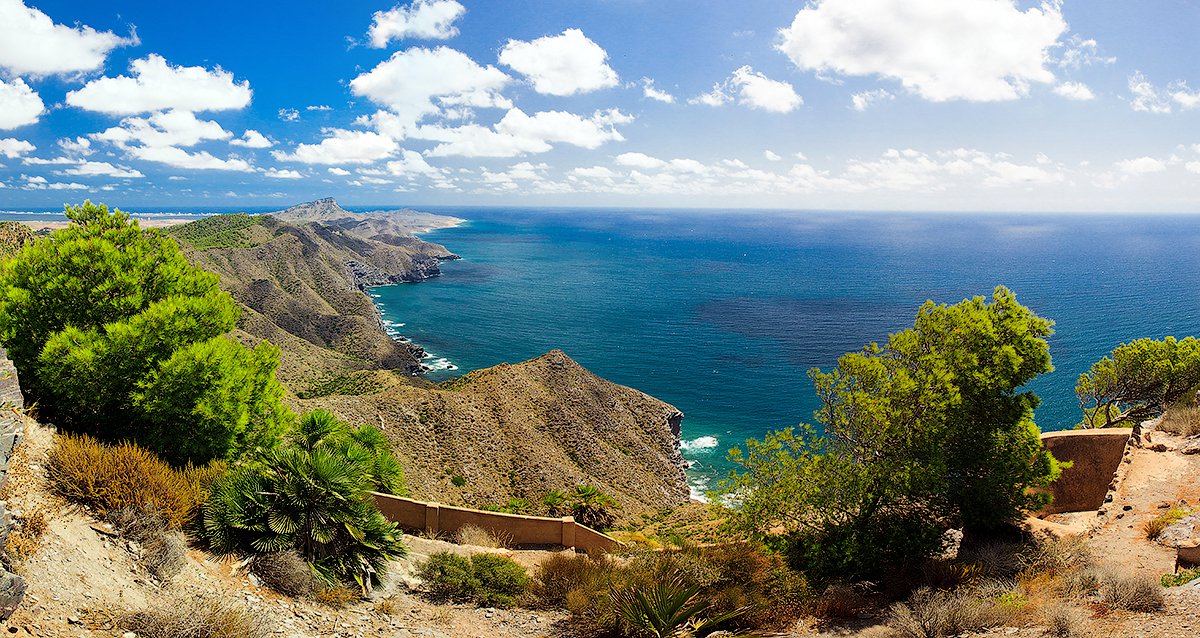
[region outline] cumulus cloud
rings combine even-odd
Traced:
[[[1116,170],[1127,175],[1141,175],[1162,172],[1167,169],[1167,164],[1161,160],[1147,156],[1119,161],[1114,164]]]
[[[119,125],[91,135],[92,139],[111,143],[122,148],[135,144],[150,146],[193,146],[203,141],[229,139],[233,135],[215,121],[198,119],[193,112],[173,110],[153,114],[147,117],[132,117],[124,118]]]
[[[1086,39],[1077,34],[1073,34],[1063,44],[1061,53],[1056,62],[1061,68],[1076,69],[1096,64],[1112,64],[1116,62],[1116,57],[1100,55],[1097,41],[1093,39]]]
[[[240,146],[248,148],[255,148],[259,149],[272,147],[274,143],[255,129],[245,130],[241,138],[231,140],[230,144],[236,146]]]
[[[10,159],[15,159],[35,150],[36,147],[28,141],[11,138],[0,138],[0,155]]]
[[[331,167],[327,169],[329,173],[336,176],[347,176],[351,174],[350,171],[337,167]]]
[[[499,93],[512,79],[494,66],[482,66],[463,53],[447,47],[430,48],[414,47],[396,53],[370,71],[354,78],[350,84],[352,92],[388,109],[389,113],[378,114],[371,123],[381,132],[400,139],[424,117],[448,107],[482,108],[487,107],[510,108],[513,104]]]
[[[123,178],[143,178],[144,174],[137,170],[125,167],[119,167],[107,162],[87,161],[83,161],[79,164],[61,172],[66,175],[95,177],[97,176]]]
[[[641,80],[643,91],[643,96],[649,99],[665,103],[675,103],[675,97],[669,93],[656,88],[652,79],[644,76]]]
[[[70,74],[95,70],[102,67],[109,52],[116,47],[136,43],[136,38],[122,38],[110,32],[101,32],[83,24],[73,27],[54,23],[52,19],[38,9],[26,6],[22,0],[0,0],[0,66],[17,75],[41,76],[59,74]]]
[[[445,40],[456,36],[459,32],[454,23],[466,13],[465,6],[454,0],[414,0],[409,6],[398,5],[387,11],[378,11],[374,13],[373,20],[368,32],[368,39],[371,46],[377,48],[384,48],[390,41],[408,38]]]
[[[237,158],[221,159],[205,151],[189,152],[183,149],[171,146],[141,146],[129,148],[128,154],[137,159],[164,164],[179,168],[198,170],[222,170],[247,172],[253,170],[252,166],[244,160]]]
[[[1128,79],[1128,87],[1132,97],[1130,104],[1134,111],[1158,114],[1169,114],[1177,107],[1182,110],[1190,110],[1200,107],[1200,91],[1192,91],[1185,81],[1178,80],[1169,84],[1163,89],[1158,88],[1152,83],[1139,71],[1135,71]]]
[[[233,74],[216,67],[211,70],[197,66],[193,67],[173,66],[156,53],[145,58],[133,61],[130,66],[131,76],[105,77],[88,82],[83,88],[67,93],[66,100],[67,104],[88,110],[112,114],[131,114],[170,109],[190,111],[215,111],[241,109],[250,103],[252,92],[248,81],[235,82]]]
[[[853,94],[851,97],[851,104],[853,109],[860,112],[865,111],[873,105],[880,102],[894,99],[895,95],[885,89],[876,89]]]
[[[272,155],[278,160],[299,162],[309,164],[366,164],[390,157],[400,149],[398,143],[390,137],[369,131],[354,131],[342,129],[332,129],[327,131],[327,137],[316,144],[300,144],[290,153],[282,151],[273,151]]]
[[[562,111],[536,112],[532,116],[515,107],[509,111],[493,128],[472,124],[455,127],[425,126],[412,133],[414,137],[441,142],[430,151],[430,156],[508,157],[549,151],[554,143],[564,143],[587,149],[595,149],[607,142],[625,140],[615,126],[632,122],[632,117],[614,109],[598,111],[589,117]]]
[[[333,111],[332,107],[328,105],[310,105],[305,107],[305,110],[310,111],[317,111],[321,112],[326,111]]]
[[[742,66],[734,71],[725,82],[714,85],[713,90],[690,99],[688,103],[718,106],[731,102],[736,94],[738,103],[752,108],[779,113],[791,112],[803,104],[803,100],[789,83],[770,79],[761,73],[755,71],[749,66]]]
[[[1066,179],[1065,174],[1056,166],[1037,163],[1031,164],[1015,163],[1008,155],[961,148],[931,154],[912,149],[890,149],[877,159],[856,159],[849,162],[842,176],[860,188],[905,191],[942,191],[965,182],[971,182],[987,187],[999,187],[1056,183]]]
[[[524,76],[531,82],[538,93],[558,96],[575,95],[618,85],[618,75],[607,63],[608,54],[603,48],[588,38],[578,29],[567,29],[558,35],[541,37],[530,42],[511,40],[500,50],[499,61]]]
[[[878,76],[898,81],[907,89],[930,101],[996,101],[1017,99],[1027,94],[1030,83],[1051,83],[1056,78],[1046,66],[1050,52],[1068,28],[1057,2],[1046,2],[1023,11],[1010,0],[818,0],[799,11],[791,25],[780,30],[781,41],[777,46],[799,69],[850,76]]]
[[[782,160],[782,157],[776,153],[768,149],[763,151],[763,155],[766,160],[774,162]]]
[[[627,152],[619,155],[614,158],[614,162],[618,165],[651,170],[659,168],[667,164],[663,160],[638,152]]]
[[[45,110],[44,104],[39,95],[35,92],[19,77],[9,83],[0,78],[0,130],[8,130],[35,123],[39,120],[40,116]]]
[[[280,169],[270,168],[263,172],[265,177],[276,179],[301,179],[305,176],[296,170],[288,169]]]
[[[1070,100],[1082,101],[1086,101],[1094,99],[1095,95],[1087,85],[1077,82],[1064,82],[1055,86],[1053,90],[1054,93]]]
[[[294,108],[280,108],[277,112],[278,119],[285,122],[296,122],[300,121],[300,114],[298,110]]]

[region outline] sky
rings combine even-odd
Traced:
[[[247,2],[0,0],[0,210],[53,208],[87,198],[136,209],[268,207],[333,196],[345,205],[705,207],[854,210],[1200,213],[1200,3],[1192,0],[817,0],[805,1],[625,0],[467,0]]]

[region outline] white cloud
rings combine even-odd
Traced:
[[[430,156],[512,157],[529,153],[541,153],[551,149],[553,143],[563,143],[592,150],[610,141],[623,141],[624,137],[614,127],[631,122],[633,118],[615,109],[599,111],[588,117],[561,111],[545,111],[529,115],[517,108],[508,111],[504,117],[492,128],[472,124],[456,127],[428,126],[422,127],[413,133],[413,137],[443,142],[430,151]]]
[[[337,167],[331,167],[327,169],[329,173],[336,176],[346,176],[351,174],[350,171]]]
[[[257,131],[250,128],[250,130],[245,130],[241,138],[231,140],[230,144],[236,146],[240,146],[248,148],[255,148],[259,149],[273,147],[273,142]]]
[[[434,114],[445,108],[510,108],[513,104],[498,92],[512,80],[505,73],[492,66],[483,67],[461,52],[445,47],[430,49],[414,47],[396,53],[370,71],[354,78],[350,84],[352,93],[366,98],[390,110],[364,119],[362,123],[370,123],[380,132],[400,140],[425,116]]]
[[[21,175],[21,179],[25,181],[23,188],[30,190],[87,190],[91,187],[79,183],[49,182],[44,177],[38,176]]]
[[[206,140],[226,140],[233,135],[214,121],[198,119],[191,111],[172,110],[153,114],[148,117],[132,117],[124,118],[119,125],[91,135],[92,139],[111,143],[121,148],[125,148],[135,143],[147,146],[192,146]]]
[[[374,12],[372,24],[368,32],[370,46],[383,49],[390,41],[408,38],[445,40],[455,36],[460,32],[452,25],[466,13],[465,6],[454,0],[415,0],[408,6],[398,5],[387,11]]]
[[[300,120],[300,114],[298,110],[293,108],[279,108],[277,114],[279,120],[287,122],[296,122]]]
[[[882,89],[875,89],[853,94],[851,97],[852,107],[854,110],[862,112],[879,102],[887,100],[893,100],[895,96],[889,91]]]
[[[279,179],[301,179],[305,176],[296,170],[286,169],[280,169],[270,168],[263,172],[265,177]]]
[[[122,178],[141,178],[145,175],[137,170],[124,167],[117,167],[108,162],[84,161],[78,165],[63,171],[63,174],[79,176],[100,176]]]
[[[95,70],[102,67],[109,52],[116,47],[136,43],[136,38],[122,38],[110,32],[100,32],[88,26],[72,27],[54,23],[48,16],[35,8],[27,7],[22,0],[0,0],[0,66],[17,75],[42,76],[56,74],[70,74]]]
[[[1185,169],[1189,172],[1196,173],[1200,174],[1200,161],[1193,161],[1185,163]]]
[[[776,162],[782,160],[782,157],[776,153],[768,149],[763,152],[764,158],[769,161]]]
[[[401,152],[400,159],[387,162],[386,169],[391,175],[409,177],[416,175],[434,176],[442,174],[439,170],[428,164],[421,154],[411,150],[406,149]]]
[[[578,29],[567,29],[559,35],[542,37],[528,42],[510,39],[498,54],[500,63],[510,67],[530,80],[538,93],[560,96],[572,95],[612,87],[618,84],[618,75],[607,63],[608,54],[603,48],[588,38]]]
[[[58,140],[57,145],[67,153],[77,155],[88,155],[95,151],[91,147],[91,141],[86,137],[77,137],[73,139],[63,138]]]
[[[220,159],[205,151],[190,153],[182,149],[170,146],[141,146],[128,149],[128,154],[137,159],[165,164],[179,168],[201,170],[223,170],[248,172],[254,169],[248,162],[238,158]]]
[[[731,78],[732,85],[739,90],[739,103],[754,108],[779,113],[792,112],[804,102],[789,83],[770,79],[761,73],[753,71],[749,65],[736,69]]]
[[[1192,91],[1184,80],[1178,80],[1171,83],[1164,89],[1157,88],[1139,71],[1135,71],[1128,79],[1128,86],[1133,98],[1130,104],[1134,111],[1158,114],[1169,114],[1177,106],[1182,110],[1191,110],[1200,107],[1200,91]]]
[[[779,30],[782,40],[777,46],[797,67],[815,72],[855,76],[875,75],[899,81],[906,88],[931,101],[963,100],[974,101],[1014,100],[1027,94],[1030,82],[1051,83],[1055,77],[1046,67],[1050,52],[1068,28],[1057,2],[1048,1],[1023,11],[1010,0],[817,0],[798,12],[791,26]]]
[[[1116,58],[1111,56],[1104,56],[1100,55],[1097,41],[1093,39],[1085,39],[1077,34],[1072,34],[1064,44],[1062,54],[1058,57],[1057,64],[1063,68],[1077,69],[1095,64],[1112,64],[1116,62]]]
[[[66,95],[66,103],[87,110],[115,114],[131,114],[170,109],[193,111],[214,111],[240,109],[250,104],[252,92],[248,81],[235,82],[233,74],[216,67],[212,71],[200,66],[191,67],[173,66],[156,53],[145,58],[133,61],[130,65],[131,76],[105,77],[88,82],[85,86]]]
[[[734,71],[728,79],[715,85],[712,91],[690,99],[688,103],[712,106],[720,106],[732,101],[734,93],[738,98],[738,103],[753,108],[779,113],[791,112],[803,104],[803,100],[789,83],[770,79],[761,73],[755,71],[749,66],[742,66]]]
[[[39,95],[35,92],[19,77],[8,83],[0,78],[0,130],[12,129],[31,124],[36,123],[41,115],[45,110],[44,104]]]
[[[664,161],[639,152],[628,152],[620,154],[613,160],[618,165],[651,170],[666,166]]]
[[[1146,156],[1119,161],[1114,164],[1115,168],[1120,172],[1129,175],[1138,175],[1162,172],[1167,169],[1166,163],[1161,160]]]
[[[308,111],[329,111],[333,110],[331,106],[327,105],[309,105],[304,108]]]
[[[1042,163],[1020,164],[1013,162],[1008,155],[962,148],[930,154],[912,149],[890,149],[877,159],[855,159],[850,161],[841,177],[862,190],[878,190],[936,192],[965,184],[993,188],[1057,183],[1065,180],[1066,176],[1059,167]]]
[[[299,162],[309,164],[362,164],[371,163],[394,155],[399,149],[397,142],[391,138],[375,132],[338,129],[327,130],[327,137],[317,144],[299,144],[293,152],[273,151],[272,155],[278,160]]]
[[[1095,95],[1087,85],[1077,82],[1064,82],[1055,86],[1053,90],[1054,93],[1070,100],[1085,101],[1094,99]]]
[[[669,104],[675,102],[675,97],[669,93],[656,88],[652,79],[644,76],[641,80],[643,91],[643,96],[649,99]]]
[[[36,147],[28,141],[11,138],[0,138],[0,155],[10,159],[15,159],[35,150]]]

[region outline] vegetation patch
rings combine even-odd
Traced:
[[[70,500],[89,506],[102,518],[126,508],[136,511],[151,508],[159,513],[171,529],[180,529],[195,517],[206,497],[211,478],[224,472],[224,463],[216,462],[201,468],[187,467],[182,470],[175,469],[149,451],[133,443],[125,442],[114,445],[106,445],[86,435],[65,434],[57,436],[48,458],[47,475],[55,491]]]
[[[317,583],[311,567],[296,550],[287,550],[256,556],[250,564],[250,570],[259,577],[266,586],[279,593],[296,598],[310,596],[317,590]]]
[[[1177,506],[1173,506],[1151,519],[1145,521],[1142,525],[1142,529],[1146,538],[1150,540],[1154,540],[1158,539],[1165,529],[1191,513],[1190,509]]]
[[[525,569],[511,559],[497,554],[479,553],[467,557],[448,552],[440,552],[432,555],[418,568],[417,577],[421,579],[428,594],[436,599],[475,603],[481,606],[500,607],[512,607],[528,588],[531,581]]]
[[[177,240],[187,243],[199,250],[219,248],[249,248],[255,245],[250,241],[247,229],[262,223],[262,216],[254,216],[243,213],[216,215],[169,228],[166,232]]]
[[[317,398],[332,395],[350,395],[354,396],[372,394],[382,391],[384,386],[376,371],[363,370],[357,371],[316,382],[306,390],[300,391],[297,395],[301,399]]]
[[[209,595],[180,594],[169,597],[150,609],[128,613],[119,618],[117,623],[120,628],[146,638],[266,638],[273,634],[261,615],[257,614],[242,602],[236,599]]]
[[[1186,438],[1200,435],[1200,407],[1180,406],[1168,409],[1163,415],[1162,420],[1156,429]]]
[[[1184,585],[1192,581],[1200,578],[1200,567],[1195,567],[1181,570],[1174,574],[1163,575],[1160,580],[1160,584],[1164,587],[1171,587]]]

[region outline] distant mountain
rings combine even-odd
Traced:
[[[301,204],[271,214],[279,219],[294,223],[307,223],[316,222],[335,227],[356,236],[392,243],[405,243],[411,240],[411,235],[439,228],[452,227],[464,221],[458,218],[421,212],[409,209],[385,210],[358,213],[345,210],[332,198],[326,198]]]

